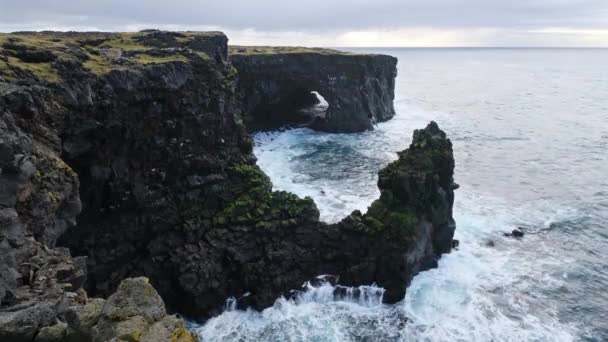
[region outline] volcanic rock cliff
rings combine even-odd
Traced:
[[[138,33],[25,33],[0,36],[0,326],[21,326],[44,306],[48,315],[32,322],[24,340],[69,319],[60,305],[65,297],[79,297],[87,290],[89,297],[111,295],[125,278],[146,275],[170,310],[201,319],[215,313],[228,297],[242,298],[240,304],[263,308],[319,274],[334,274],[344,286],[376,283],[386,288],[385,301],[400,301],[413,274],[434,265],[436,257],[450,250],[454,227],[452,216],[454,164],[450,142],[434,123],[416,132],[411,146],[380,174],[379,185],[382,195],[364,215],[356,211],[336,225],[322,224],[314,201],[283,192],[273,192],[269,178],[255,165],[251,140],[241,118],[251,114],[237,89],[238,72],[229,61],[226,37],[220,33],[206,33],[145,31]],[[332,60],[328,54],[319,63]]]
[[[230,48],[231,61],[239,72],[238,89],[245,110],[248,127],[255,129],[266,129],[288,124],[310,125],[316,129],[331,132],[358,132],[372,129],[374,124],[388,120],[394,116],[395,112],[393,104],[397,59],[392,56],[348,53],[325,49],[274,47],[248,47],[236,46]],[[306,109],[318,103],[318,97],[310,93],[315,91],[327,102],[328,106],[322,113],[311,113]]]

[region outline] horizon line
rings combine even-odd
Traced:
[[[247,47],[299,47],[315,49],[315,48],[322,49],[608,49],[608,46],[574,46],[570,47],[566,46],[314,46],[292,45],[261,45],[239,44],[229,44],[227,45],[236,47],[240,46]]]

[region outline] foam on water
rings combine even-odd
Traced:
[[[279,298],[272,307],[260,312],[249,309],[245,311],[236,310],[231,299],[227,303],[227,309],[223,314],[208,321],[204,326],[193,328],[204,341],[224,341],[228,340],[245,341],[345,341],[350,340],[353,332],[348,327],[353,326],[360,331],[359,336],[382,336],[382,331],[391,331],[387,328],[397,323],[403,326],[406,318],[394,310],[393,316],[385,315],[378,321],[379,313],[388,309],[382,303],[383,289],[373,286],[361,286],[357,288],[347,288],[336,295],[336,288],[328,283],[315,287],[305,283],[302,293],[292,299]]]
[[[567,263],[552,246],[543,241],[542,233],[553,223],[577,217],[576,211],[541,202],[519,207],[514,207],[490,196],[470,192],[465,188],[458,191],[455,210],[458,227],[456,237],[463,242],[458,250],[440,260],[438,269],[424,272],[415,278],[403,302],[395,305],[370,304],[359,299],[334,301],[332,285],[325,285],[319,288],[309,288],[298,300],[290,301],[280,298],[273,307],[261,312],[231,310],[211,320],[197,331],[204,341],[236,340],[241,341],[359,341],[367,339],[373,341],[573,341],[578,333],[576,325],[559,321],[556,303],[538,293],[531,293],[530,289],[537,286],[547,291],[557,291],[568,283],[561,272],[546,273],[551,269]],[[356,135],[331,135],[300,129],[277,133],[264,133],[256,136],[258,163],[273,180],[275,189],[286,190],[314,198],[325,221],[336,221],[354,209],[365,210],[378,193],[374,180],[359,180],[361,184],[337,184],[345,180],[311,177],[308,167],[305,174],[298,174],[298,160],[308,153],[307,148],[326,144],[357,144],[361,135],[374,134],[382,135],[402,124],[399,117],[394,121],[380,126],[375,132]],[[378,169],[396,156],[391,152],[381,150],[367,156],[369,169]],[[529,236],[520,241],[504,237],[501,233],[510,231],[516,224],[528,227]],[[408,140],[401,134],[403,140],[395,145],[407,145]],[[324,165],[312,162],[310,168]],[[372,151],[358,151],[358,156]],[[494,247],[487,246],[492,240]]]
[[[601,341],[608,340],[608,290],[608,260],[603,257],[608,251],[608,99],[608,68],[605,63],[607,52],[585,52],[586,63],[579,64],[575,52],[482,51],[478,52],[454,50],[445,63],[444,51],[386,51],[399,56],[401,63],[397,85],[396,117],[373,131],[356,134],[330,134],[301,129],[255,135],[255,151],[260,167],[271,177],[275,189],[312,197],[318,205],[323,220],[334,223],[355,209],[364,210],[379,194],[376,184],[378,171],[396,157],[396,152],[408,146],[412,129],[424,127],[429,120],[436,120],[453,141],[457,166],[455,178],[462,187],[457,191],[454,213],[457,224],[456,237],[461,241],[459,249],[441,258],[437,269],[423,272],[415,277],[403,301],[394,305],[381,305],[381,289],[370,287],[372,296],[335,297],[335,288],[328,284],[315,288],[309,286],[295,299],[278,298],[274,306],[261,312],[231,309],[195,328],[203,341]],[[526,235],[522,240],[502,236],[516,227],[524,227]],[[501,75],[498,83],[490,75]],[[582,88],[586,97],[577,96]]]

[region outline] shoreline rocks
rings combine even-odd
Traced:
[[[113,340],[118,341],[141,341],[150,342],[157,341],[194,342],[197,338],[185,329],[184,322],[173,315],[167,315],[163,301],[145,277],[125,279],[121,283],[116,292],[109,296],[107,300],[96,298],[83,302],[78,301],[75,293],[65,292],[53,302],[39,302],[26,308],[14,308],[10,311],[0,310],[0,337],[2,341],[68,342],[87,341],[100,342]]]
[[[413,275],[436,264],[437,257],[450,251],[455,225],[452,217],[454,164],[451,143],[435,123],[415,132],[412,146],[381,172],[378,184],[382,195],[365,214],[357,211],[332,226],[319,221],[319,212],[311,199],[273,190],[271,181],[255,164],[251,139],[243,119],[250,108],[244,108],[237,87],[238,74],[227,56],[227,38],[218,32],[206,33],[147,31],[138,33],[26,33],[0,36],[0,275],[0,326],[10,327],[17,312],[24,312],[26,333],[40,334],[47,340],[77,326],[96,327],[93,336],[121,335],[128,339],[141,338],[148,333],[160,336],[162,329],[180,326],[178,321],[145,311],[123,317],[108,309],[97,310],[113,300],[86,299],[112,296],[115,291],[125,292],[123,279],[145,275],[162,298],[168,310],[203,320],[220,311],[226,298],[246,296],[248,305],[260,310],[320,274],[333,274],[342,286],[377,284],[385,288],[384,300],[391,303],[401,300]],[[365,108],[377,120],[391,116],[395,59],[365,55],[344,60],[343,55],[328,53],[310,60],[330,68],[352,67],[359,76],[341,78],[345,89],[376,84],[380,88]],[[328,100],[330,118],[334,101],[348,101],[337,90]],[[61,317],[67,299],[81,311]],[[342,108],[358,108],[363,104],[343,102]],[[356,122],[369,126],[371,117]],[[382,80],[372,78],[378,67]],[[367,94],[360,93],[357,101],[365,101]],[[51,54],[55,58],[31,58]]]

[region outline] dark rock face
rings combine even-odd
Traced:
[[[441,253],[450,252],[455,225],[452,217],[453,191],[453,161],[451,143],[435,124],[431,123],[426,129],[417,131],[410,149],[400,154],[400,158],[382,171],[379,181],[382,197],[373,203],[365,215],[355,212],[338,224],[328,225],[318,222],[318,211],[310,199],[301,199],[283,192],[270,192],[271,183],[256,167],[242,166],[228,170],[228,179],[240,189],[236,199],[210,217],[199,217],[197,224],[181,233],[174,231],[159,235],[148,246],[150,257],[158,262],[148,274],[159,279],[158,285],[168,302],[180,308],[181,312],[197,315],[220,307],[224,299],[230,296],[238,298],[247,293],[246,304],[260,309],[271,305],[279,294],[286,294],[306,281],[320,274],[334,274],[342,285],[377,284],[386,288],[385,299],[388,303],[401,300],[412,277],[421,270],[436,266],[436,259]]]
[[[156,39],[138,46],[137,39],[153,34],[22,34],[8,37],[0,35],[0,198],[0,318],[10,313],[56,306],[66,290],[75,292],[86,280],[87,255],[90,274],[88,287],[92,295],[109,295],[127,275],[145,273],[140,261],[147,256],[146,246],[158,230],[167,229],[180,220],[179,210],[186,209],[175,201],[206,202],[210,207],[217,206],[221,194],[224,169],[233,164],[253,164],[250,139],[242,126],[234,94],[236,71],[226,61],[226,38],[223,34],[209,33],[179,37],[179,44],[170,49],[155,48]],[[55,310],[48,319],[34,319],[25,333],[34,334],[57,316]],[[33,60],[23,57],[31,50],[51,53],[58,57],[52,61]],[[72,259],[66,248],[51,250],[62,235],[63,245],[73,245],[71,252],[83,256]],[[67,229],[76,225],[78,215],[78,226],[65,235]]]
[[[272,192],[270,179],[255,165],[251,141],[241,120],[242,107],[236,89],[237,72],[225,57],[226,37],[216,33],[170,33],[154,31],[131,34],[27,34],[11,37],[11,45],[2,45],[0,64],[0,245],[0,294],[2,322],[16,322],[11,313],[50,307],[50,312],[32,320],[24,334],[61,334],[62,327],[53,325],[66,292],[77,291],[85,279],[84,262],[88,267],[86,288],[91,296],[109,296],[125,278],[146,275],[171,310],[202,319],[214,313],[230,295],[238,298],[249,292],[247,304],[261,309],[272,304],[275,299],[320,274],[331,274],[340,285],[377,284],[386,288],[385,301],[400,301],[413,274],[433,266],[438,255],[449,251],[454,230],[452,215],[454,162],[450,142],[435,123],[415,132],[413,144],[380,174],[379,185],[382,195],[364,215],[356,211],[336,225],[322,224],[314,201],[283,192]],[[367,85],[394,82],[394,58],[373,56],[333,62],[329,56],[311,58],[317,63],[327,63],[327,70],[349,68],[353,73],[337,79],[340,85],[322,94],[330,103],[329,121],[332,103],[357,109],[366,99],[348,100],[340,89],[366,89]],[[158,331],[176,325],[176,321],[150,321],[148,313],[129,316],[127,328],[152,324]],[[48,51],[58,58],[45,62],[26,61],[14,53],[32,48]],[[385,81],[374,80],[367,68],[385,69]],[[372,109],[387,103],[377,92],[369,96]],[[96,334],[125,329],[103,323]],[[88,327],[100,324],[93,307],[84,317],[96,317]],[[69,247],[71,254],[55,245]],[[66,320],[67,327],[80,325]]]
[[[318,130],[333,132],[358,132],[372,129],[375,123],[385,121],[393,117],[395,113],[393,103],[397,58],[384,55],[361,55],[310,49],[290,51],[266,51],[258,52],[249,48],[234,47],[231,61],[239,72],[238,91],[246,113],[245,118],[251,128],[256,129],[276,128],[288,124],[307,124]],[[315,103],[310,97],[310,91],[316,91],[330,104],[324,118],[314,118],[303,114],[300,110]]]

